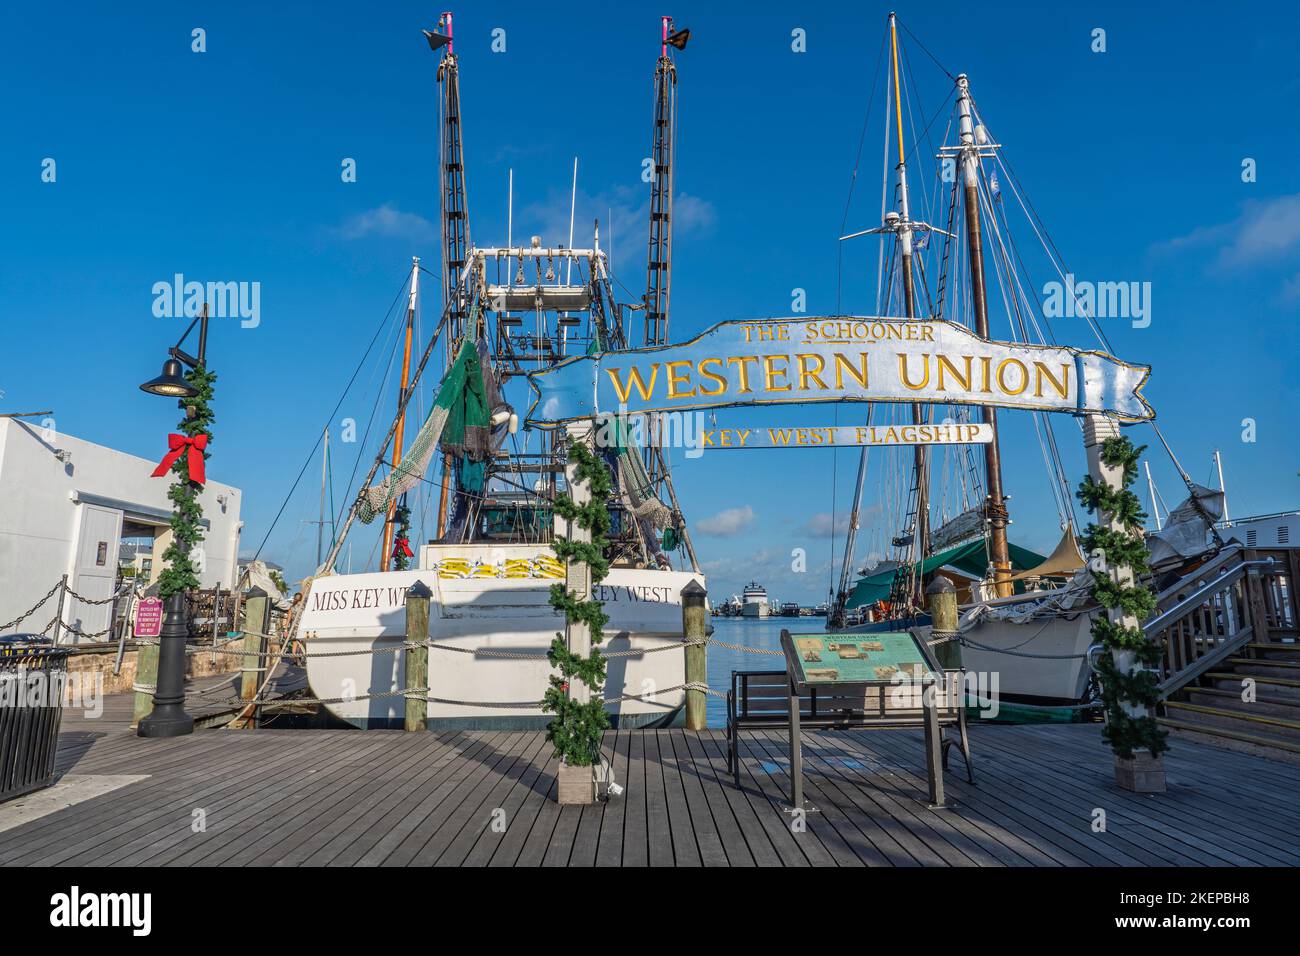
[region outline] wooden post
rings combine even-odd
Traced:
[[[944,808],[946,804],[943,775],[942,744],[942,735],[937,716],[938,694],[943,685],[941,676],[938,684],[923,682],[921,686],[924,721],[924,736],[927,766],[929,805],[930,809]]]
[[[557,798],[559,803],[589,804],[595,801],[595,771],[593,766],[571,766],[561,761],[557,775]],[[570,559],[566,564],[566,591],[576,601],[586,601],[592,593],[591,568],[584,560]],[[592,647],[590,629],[586,622],[568,622],[566,617],[565,639],[570,652],[580,657],[589,657]],[[590,482],[577,478],[574,456],[569,456],[565,469],[566,484],[573,503],[580,507],[591,502]],[[582,443],[590,447],[592,436],[591,422],[577,422],[567,426],[570,443]],[[568,696],[575,702],[585,704],[591,700],[591,690],[583,680],[569,680]],[[572,542],[590,543],[592,533],[575,522],[567,522],[565,533]]]
[[[708,620],[706,605],[707,590],[693,578],[681,591],[684,641],[688,642],[685,647],[685,681],[689,684],[707,684],[707,647],[705,643]],[[704,691],[688,689],[686,693],[685,714],[685,725],[688,730],[699,731],[706,728],[706,696]]]
[[[265,666],[266,639],[263,635],[268,633],[270,614],[269,596],[264,590],[255,587],[246,592],[244,602],[245,618],[243,647],[244,655],[241,662],[240,679],[240,699],[251,700],[256,697]]]
[[[804,810],[802,754],[801,748],[800,711],[800,699],[798,689],[791,678],[787,688],[788,700],[791,793],[792,809],[796,811]],[[739,752],[739,745],[737,741],[737,755]]]
[[[958,637],[958,620],[956,590],[952,582],[942,575],[937,575],[926,589],[928,611],[932,618],[931,641],[943,640],[934,646],[935,656],[944,669],[956,669],[961,667],[961,646]]]
[[[406,640],[408,644],[405,650],[404,687],[409,689],[428,688],[428,647],[423,645],[429,640],[429,621],[432,590],[421,581],[417,580],[407,591],[405,604],[406,614]],[[428,691],[413,695],[409,693],[405,696],[404,730],[408,732],[427,730]]]
[[[153,711],[153,696],[156,688],[158,669],[159,645],[156,638],[150,643],[137,645],[137,664],[133,687],[135,691],[133,717],[130,727],[134,730],[142,719]]]
[[[1123,487],[1123,468],[1110,466],[1101,460],[1102,445],[1107,439],[1119,436],[1119,428],[1114,420],[1099,414],[1089,414],[1084,421],[1084,444],[1091,477],[1094,481],[1116,491]],[[1165,792],[1163,759],[1141,749],[1132,759],[1122,760],[1117,755],[1115,764],[1116,782],[1122,788],[1142,792]],[[1123,587],[1133,587],[1136,578],[1128,566],[1118,566],[1107,561],[1107,573],[1112,581]],[[1113,651],[1112,658],[1120,672],[1132,673],[1138,669],[1135,651]],[[1143,624],[1133,615],[1124,613],[1120,607],[1106,611],[1111,622],[1135,628]],[[1122,524],[1110,512],[1100,511],[1097,516],[1099,526],[1121,533],[1127,533]],[[1150,711],[1142,705],[1121,701],[1120,706],[1133,718],[1148,716]]]

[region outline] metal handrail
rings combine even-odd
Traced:
[[[1225,548],[1211,560],[1197,569],[1191,574],[1182,576],[1178,581],[1159,592],[1155,597],[1158,603],[1175,594],[1183,587],[1187,578],[1209,575],[1218,571],[1225,565],[1233,559],[1240,560],[1244,547],[1236,543]]]
[[[1271,557],[1243,562],[1203,585],[1169,608],[1153,617],[1142,625],[1144,632],[1149,636],[1162,630],[1172,622],[1186,615],[1188,608],[1193,605],[1199,608],[1205,596],[1221,591],[1225,585],[1234,583],[1245,575],[1251,567],[1264,566],[1271,566],[1275,561]]]

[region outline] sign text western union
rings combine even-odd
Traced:
[[[834,401],[893,401],[994,406],[1078,413],[1102,412],[1128,422],[1155,417],[1139,391],[1150,369],[1127,364],[1107,354],[1061,347],[984,341],[962,326],[950,322],[840,317],[724,322],[682,345],[633,350],[578,357],[529,375],[538,396],[529,417],[532,423],[546,424],[624,409],[629,413],[764,404],[797,404]]]

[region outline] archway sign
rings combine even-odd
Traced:
[[[546,428],[573,420],[611,414],[626,415],[732,407],[837,402],[895,402],[991,406],[1086,415],[1099,413],[1128,424],[1156,417],[1141,393],[1150,367],[1131,365],[1101,351],[983,340],[961,325],[946,321],[844,316],[722,322],[685,344],[577,356],[528,376],[536,394],[526,424]],[[886,434],[884,427],[802,429],[827,435],[825,442],[782,439],[796,429],[760,428],[745,443],[715,444],[711,447],[764,447],[827,444],[911,444],[988,442],[988,430],[972,424],[926,425],[943,431]],[[737,434],[745,429],[715,429]]]

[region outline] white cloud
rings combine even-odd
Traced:
[[[752,507],[747,505],[741,507],[726,509],[713,516],[695,522],[695,527],[701,534],[723,537],[735,536],[748,528],[753,523],[755,515]]]
[[[1190,233],[1159,244],[1154,249],[1159,252],[1169,253],[1198,248],[1218,248],[1217,266],[1224,269],[1238,269],[1280,259],[1300,249],[1300,193],[1246,203],[1240,215],[1231,221],[1198,228]]]
[[[599,220],[601,229],[601,246],[612,256],[616,274],[644,274],[649,210],[649,185],[638,182],[636,187],[624,185],[590,194],[579,187],[575,200],[568,190],[553,190],[542,200],[525,204],[515,210],[513,241],[526,244],[530,235],[540,235],[545,245],[568,244],[570,204],[574,203],[574,246],[583,247],[590,245],[594,220]],[[673,210],[674,242],[707,235],[718,222],[716,208],[711,201],[686,193],[679,193],[675,198]]]
[[[817,513],[810,517],[804,524],[801,529],[804,533],[817,537],[828,538],[835,534],[839,534],[847,530],[847,513],[842,513],[834,517],[829,513]]]
[[[420,215],[395,209],[391,204],[386,203],[381,206],[352,216],[334,231],[340,238],[352,240],[375,236],[405,239],[415,241],[428,241],[436,235],[433,223]]]

